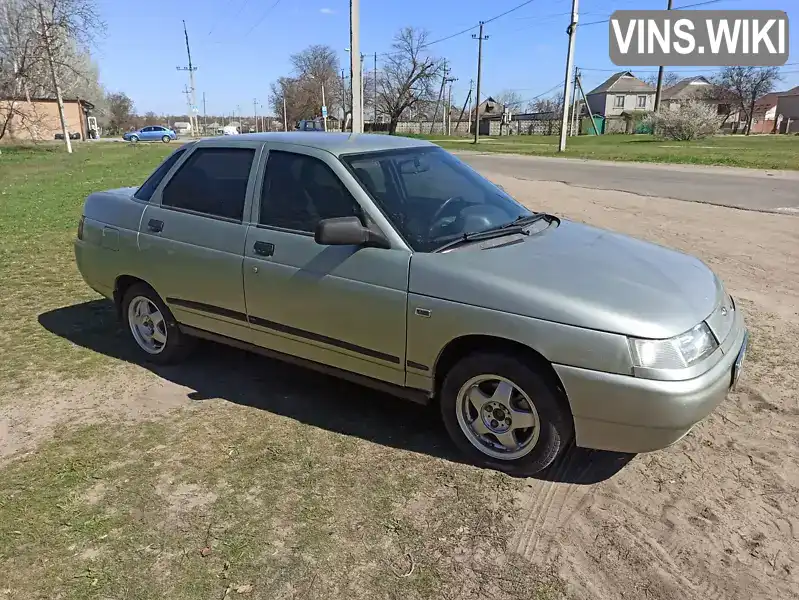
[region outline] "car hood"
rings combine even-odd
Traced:
[[[667,338],[688,330],[710,315],[724,293],[722,284],[711,270],[700,260],[684,253],[616,233],[564,220],[539,233],[528,236],[502,238],[507,244],[482,249],[476,244],[443,253],[413,254],[409,287],[410,292],[575,326],[646,338]]]

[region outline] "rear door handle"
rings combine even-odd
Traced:
[[[164,221],[153,219],[148,220],[148,229],[153,232],[160,233],[163,229],[164,225]]]
[[[273,256],[274,252],[274,244],[260,241],[256,241],[254,244],[254,250],[257,255],[266,257]]]

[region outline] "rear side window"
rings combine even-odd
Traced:
[[[255,150],[250,148],[199,148],[191,155],[167,184],[162,195],[162,206],[191,211],[210,216],[242,221],[247,186]]]
[[[166,174],[185,152],[185,149],[179,149],[172,154],[166,159],[162,163],[135,193],[134,197],[140,200],[149,201],[152,195]]]

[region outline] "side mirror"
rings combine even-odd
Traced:
[[[346,245],[367,246],[385,248],[391,248],[388,240],[381,234],[371,230],[363,225],[358,217],[339,217],[320,220],[316,227],[314,238],[315,242],[321,245]]]

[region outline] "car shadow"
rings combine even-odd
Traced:
[[[216,398],[291,418],[310,425],[387,446],[430,455],[453,462],[465,462],[448,438],[434,406],[422,406],[306,369],[222,345],[201,341],[185,364],[165,366],[142,362],[130,338],[117,320],[112,302],[105,300],[96,300],[53,310],[40,315],[38,321],[48,331],[82,347],[144,367],[162,378],[194,390],[187,395],[190,400],[199,401]],[[578,484],[593,484],[612,477],[631,461],[634,455],[587,450],[572,446],[551,467],[536,475],[536,479]]]

